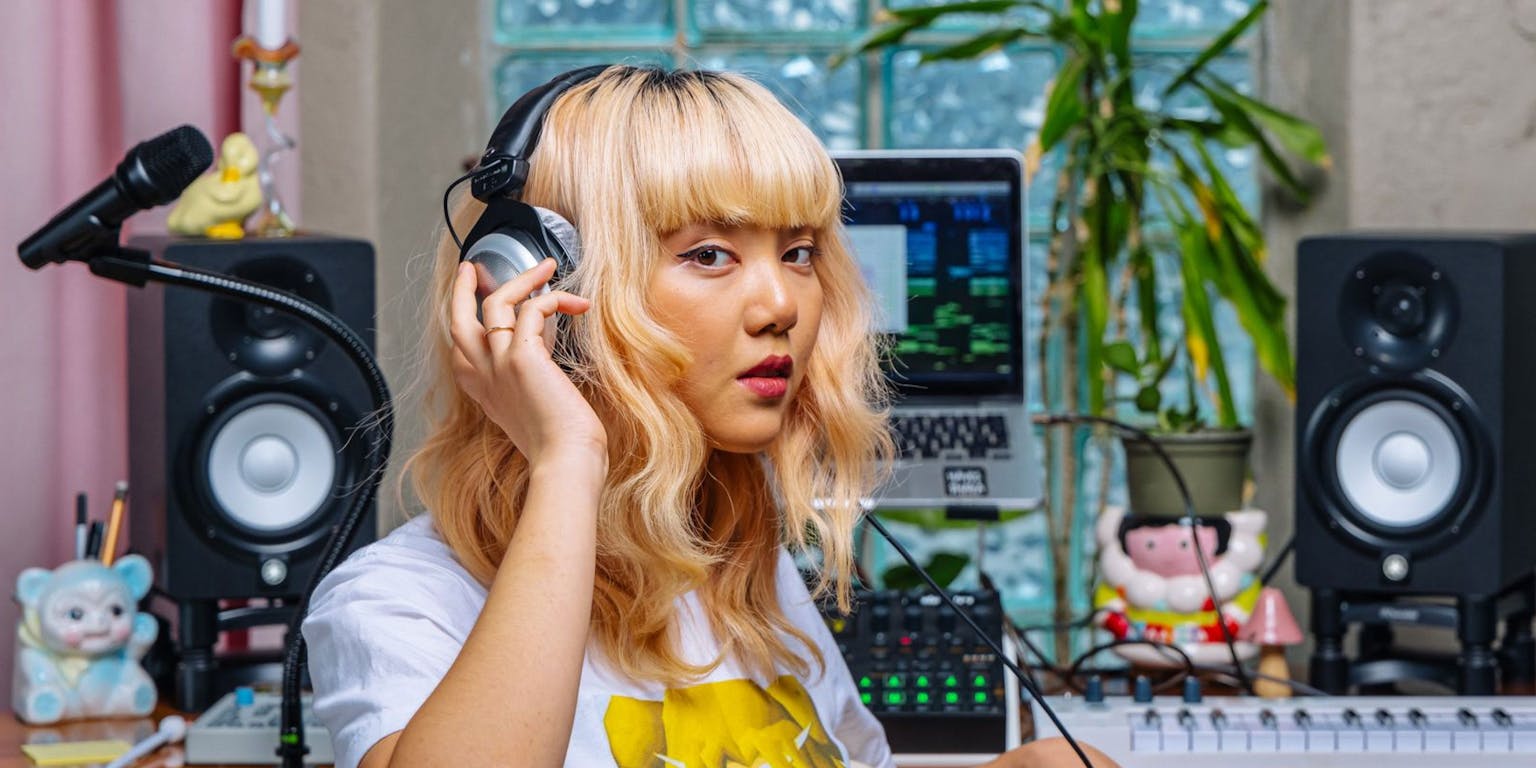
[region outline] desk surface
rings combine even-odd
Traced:
[[[21,724],[10,711],[0,711],[0,768],[33,768],[33,764],[19,749],[23,744],[106,739],[120,739],[131,744],[149,736],[155,731],[158,718],[172,712],[168,710],[156,713],[156,718],[79,721],[50,726],[33,727]],[[180,765],[180,745],[159,750],[153,755],[135,764],[135,768],[157,768],[170,765]]]

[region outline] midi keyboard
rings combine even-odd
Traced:
[[[1473,765],[1483,768],[1536,767],[1536,697],[1398,697],[1323,697],[1280,700],[1211,697],[1194,703],[1178,697],[1158,697],[1140,703],[1129,697],[1108,697],[1093,703],[1081,697],[1050,697],[1051,707],[1074,738],[1086,742],[1129,768],[1210,768],[1240,765],[1246,768],[1340,768],[1364,765],[1371,755],[1382,755],[1393,768]],[[1034,705],[1037,738],[1059,735],[1051,721]]]

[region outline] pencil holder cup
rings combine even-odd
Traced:
[[[73,560],[54,569],[28,568],[18,576],[15,596],[23,611],[18,627],[12,705],[17,717],[30,724],[44,724],[86,717],[143,716],[151,713],[156,701],[155,684],[139,663],[156,638],[159,629],[152,615],[137,611],[139,600],[149,591],[153,574],[149,562],[140,555],[124,555],[109,567],[94,559]]]

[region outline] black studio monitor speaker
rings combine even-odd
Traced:
[[[152,559],[158,586],[177,601],[297,597],[311,576],[326,539],[362,478],[359,442],[346,443],[371,406],[367,387],[342,351],[303,321],[270,309],[195,290],[151,284],[129,292],[128,313],[130,479],[133,497],[130,531],[132,547]],[[139,238],[132,244],[166,261],[238,276],[299,295],[331,311],[372,347],[375,298],[373,250],[365,241],[303,235],[294,238],[228,241]],[[374,538],[375,510],[368,510],[353,547]]]
[[[1352,234],[1305,239],[1299,247],[1297,297],[1296,578],[1310,588],[1398,594],[1493,595],[1530,575],[1536,563],[1536,235],[1424,234]]]

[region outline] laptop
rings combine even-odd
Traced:
[[[899,396],[892,413],[899,453],[894,476],[874,503],[880,508],[945,508],[952,517],[988,516],[987,511],[1029,509],[1039,505],[1041,479],[1032,426],[1026,411],[1026,186],[1021,155],[1007,150],[871,150],[834,153],[845,183],[844,213],[850,244],[876,297],[878,330],[891,338],[892,353],[887,372]]]

